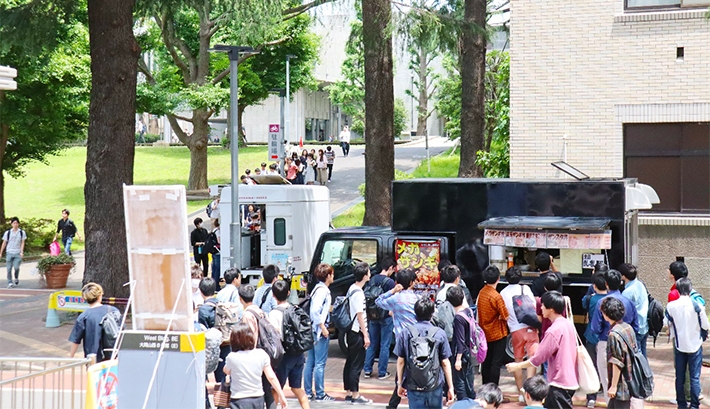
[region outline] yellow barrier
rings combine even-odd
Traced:
[[[51,328],[60,326],[60,321],[56,311],[66,311],[83,312],[90,306],[84,300],[80,290],[66,290],[52,293],[49,297],[48,309],[46,321],[46,327]]]
[[[118,367],[117,360],[108,360],[90,366],[87,370],[87,383],[85,409],[117,409]]]

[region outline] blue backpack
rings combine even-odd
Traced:
[[[337,329],[344,332],[350,331],[354,322],[355,318],[350,316],[350,298],[356,291],[362,291],[361,289],[357,289],[354,291],[350,292],[344,297],[338,297],[335,302],[331,314],[331,320]]]

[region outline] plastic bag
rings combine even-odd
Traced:
[[[61,249],[59,244],[57,241],[53,241],[49,246],[50,254],[52,256],[57,256],[61,253]]]

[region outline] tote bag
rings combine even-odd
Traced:
[[[579,335],[577,335],[577,375],[579,387],[578,393],[579,391],[585,394],[598,393],[600,386],[600,382],[598,374],[594,366],[594,364],[587,350],[580,339]]]

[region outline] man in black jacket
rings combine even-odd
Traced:
[[[530,287],[534,296],[537,297],[541,297],[545,292],[544,282],[548,275],[553,274],[559,275],[560,283],[562,282],[562,276],[555,268],[552,256],[545,252],[539,252],[535,258],[535,263],[537,268],[540,273],[539,277],[534,279]],[[562,287],[557,291],[562,292]]]
[[[207,240],[209,233],[205,228],[201,227],[203,222],[201,218],[197,217],[194,221],[195,228],[191,233],[190,237],[195,261],[198,265],[202,264],[203,276],[205,277],[209,276],[208,272],[209,268],[209,260],[208,253],[204,250],[204,246]]]

